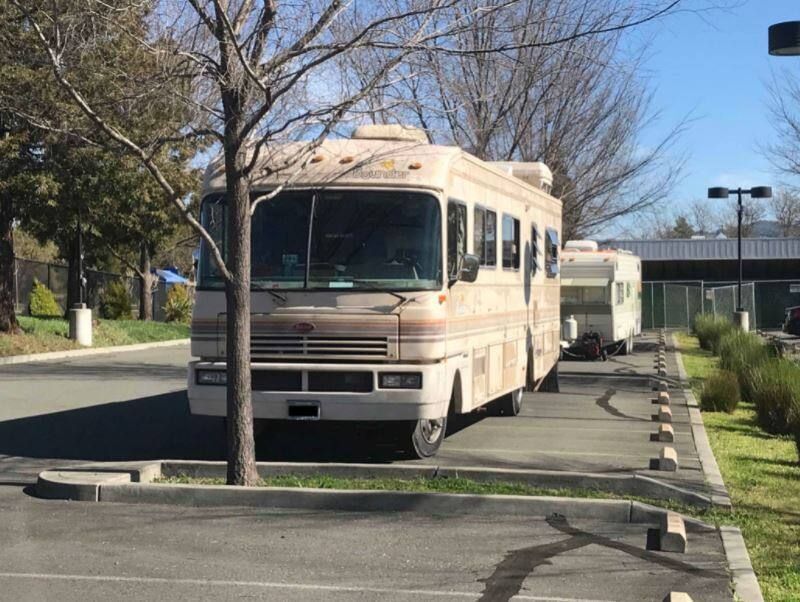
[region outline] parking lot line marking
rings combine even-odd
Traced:
[[[402,594],[437,597],[464,598],[474,599],[480,592],[460,592],[433,590],[393,588],[384,588],[272,582],[204,579],[148,577],[135,577],[111,575],[96,575],[28,573],[0,572],[0,578],[65,581],[141,583],[230,587],[249,587],[269,589],[291,589],[311,591],[319,591],[388,594]],[[566,598],[518,594],[512,599],[536,602],[614,602],[609,600]]]

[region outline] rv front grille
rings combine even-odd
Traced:
[[[299,371],[281,370],[251,370],[251,376],[252,390],[257,391],[302,391],[302,373]]]
[[[308,374],[308,391],[335,392],[355,392],[366,393],[373,391],[373,376],[371,372],[347,372],[325,371],[310,371]]]
[[[334,356],[347,356],[378,359],[388,357],[388,339],[384,337],[340,337],[321,335],[252,335],[251,340],[251,357],[255,359],[275,357]]]

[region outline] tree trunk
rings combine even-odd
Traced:
[[[152,290],[155,277],[151,274],[151,255],[149,247],[145,241],[140,244],[139,278],[140,282],[139,301],[139,319],[146,321],[153,319],[153,297]]]
[[[13,236],[13,201],[10,195],[0,196],[0,332],[12,334],[18,332],[19,328],[15,313],[15,282]]]
[[[245,160],[241,136],[243,113],[237,94],[223,95],[226,111],[225,141],[224,142],[228,212],[227,226],[228,256],[226,263],[231,277],[226,283],[227,316],[226,322],[227,400],[227,484],[250,486],[255,485],[258,480],[255,455],[251,386],[250,345],[251,328],[250,323],[250,243],[251,229],[249,184],[243,172]]]

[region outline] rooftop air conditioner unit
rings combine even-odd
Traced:
[[[588,251],[598,251],[598,244],[596,241],[588,240],[573,240],[571,241],[567,241],[565,245],[565,250]]]
[[[549,194],[552,189],[553,178],[552,173],[545,163],[539,162],[489,162],[493,165],[505,171],[511,175]]]
[[[403,141],[424,143],[427,144],[428,140],[427,134],[422,130],[415,127],[396,124],[385,125],[376,124],[374,125],[363,125],[356,128],[351,136],[352,139],[367,140]]]

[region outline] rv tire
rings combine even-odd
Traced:
[[[501,415],[510,416],[516,416],[520,413],[525,387],[521,387],[503,396],[499,401],[499,408]]]
[[[447,425],[447,415],[439,419],[421,419],[411,424],[413,429],[408,440],[410,444],[408,450],[412,456],[421,459],[434,456],[437,452],[445,436]]]

